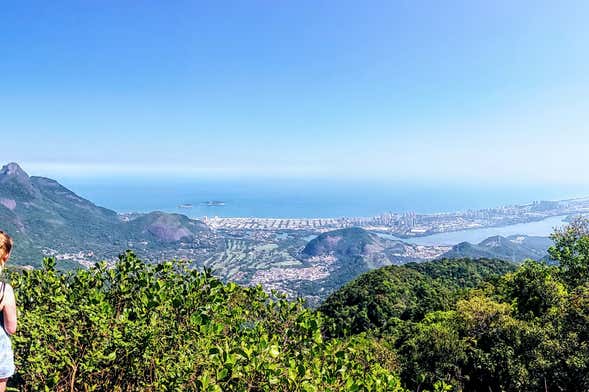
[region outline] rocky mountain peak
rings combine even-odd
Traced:
[[[367,231],[361,228],[353,227],[323,233],[316,238],[310,241],[302,251],[303,255],[310,256],[316,256],[332,254],[348,255],[352,255],[356,256],[361,255],[366,255],[383,250],[380,238],[374,234]]]
[[[0,170],[0,177],[16,177],[24,179],[28,179],[29,178],[28,174],[16,163],[12,162],[3,166]]]
[[[14,196],[22,200],[27,199],[35,198],[39,196],[39,192],[33,185],[29,176],[18,164],[13,162],[5,165],[0,169],[0,183],[3,187],[0,187],[0,196],[4,194],[7,196]]]

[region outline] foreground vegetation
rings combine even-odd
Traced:
[[[18,373],[9,383],[16,390],[97,391],[560,391],[589,391],[589,231],[586,222],[577,222],[554,236],[555,245],[549,252],[559,267],[530,261],[517,268],[508,263],[489,260],[453,260],[390,267],[367,273],[331,296],[318,311],[264,292],[259,286],[249,288],[219,281],[208,272],[193,271],[178,261],[156,265],[143,263],[128,251],[111,270],[101,263],[88,270],[57,272],[53,259],[45,259],[43,269],[15,272],[9,276],[15,288],[20,310],[20,330],[13,339]]]
[[[401,391],[399,380],[394,371],[397,362],[376,341],[361,337],[324,340],[321,331],[321,316],[297,303],[270,297],[259,288],[245,288],[231,283],[224,284],[209,273],[186,270],[181,263],[144,264],[129,251],[112,270],[102,264],[91,269],[65,273],[56,271],[53,260],[46,259],[43,269],[15,273],[12,277],[21,311],[19,331],[14,340],[18,374],[9,382],[19,390],[96,391],[275,391],[331,391],[342,390]]]
[[[328,335],[341,337],[367,333],[396,355],[403,385],[412,390],[421,390],[443,380],[459,391],[589,391],[589,227],[586,221],[577,221],[567,228],[553,235],[554,245],[548,251],[559,267],[529,260],[514,271],[505,273],[506,266],[499,262],[459,260],[387,268],[366,274],[333,295],[320,308],[328,317],[325,327]],[[493,271],[505,274],[494,278]]]

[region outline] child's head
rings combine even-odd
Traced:
[[[0,266],[4,264],[8,259],[10,255],[11,249],[12,251],[13,242],[12,238],[7,234],[2,231],[0,231]]]

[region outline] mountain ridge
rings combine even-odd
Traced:
[[[504,260],[514,262],[520,262],[526,259],[543,260],[547,260],[549,256],[547,250],[552,244],[552,240],[548,237],[544,237],[520,235],[514,235],[506,237],[496,235],[485,239],[477,244],[466,242],[462,242],[452,247],[452,249],[440,256],[439,259],[482,258]]]
[[[89,250],[99,258],[113,259],[117,253],[126,250],[128,240],[145,243],[156,242],[163,246],[187,239],[192,240],[201,233],[210,231],[208,226],[201,221],[191,219],[183,215],[158,212],[139,214],[132,220],[125,220],[115,211],[99,206],[69,190],[57,181],[46,177],[30,176],[16,163],[12,162],[0,168],[0,219],[3,229],[9,231],[16,241],[12,259],[16,264],[23,263],[38,264],[42,258],[56,248],[70,252]]]

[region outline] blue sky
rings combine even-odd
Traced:
[[[589,52],[588,1],[579,1],[293,1],[120,1],[22,2],[3,5],[0,15],[0,129],[4,161],[20,161],[30,173],[50,175],[146,174],[156,172],[194,176],[259,176],[368,177],[386,180],[404,179],[526,183],[586,183],[584,168],[589,167]]]

